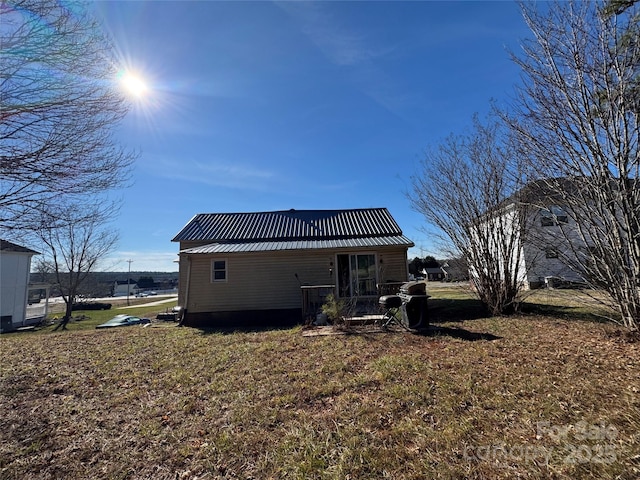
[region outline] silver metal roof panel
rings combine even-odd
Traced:
[[[215,254],[259,252],[296,250],[329,249],[352,248],[364,248],[394,246],[412,247],[415,244],[409,239],[402,235],[393,236],[358,238],[337,239],[323,240],[304,240],[282,241],[266,242],[214,243],[198,247],[186,249],[179,253],[194,255],[201,254]]]

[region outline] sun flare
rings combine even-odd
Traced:
[[[122,56],[114,75],[112,86],[122,98],[130,115],[130,120],[146,124],[144,128],[152,128],[167,107],[167,84],[160,81],[153,71],[147,68]]]
[[[147,93],[148,89],[147,85],[143,79],[135,74],[129,72],[125,72],[121,78],[121,83],[126,92],[130,95],[137,98],[143,97]]]

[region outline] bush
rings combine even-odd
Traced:
[[[321,308],[322,312],[331,320],[334,325],[340,321],[341,319],[344,308],[344,301],[338,301],[333,294],[328,294],[325,301]]]
[[[322,312],[327,315],[334,327],[343,328],[348,328],[349,326],[345,319],[354,316],[356,304],[354,299],[348,301],[336,299],[333,294],[328,294],[321,308]]]
[[[107,310],[111,309],[112,304],[108,303],[92,302],[80,302],[76,303],[72,306],[72,310]]]

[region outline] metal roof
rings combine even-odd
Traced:
[[[183,250],[181,253],[192,254],[210,254],[233,253],[260,252],[295,250],[326,249],[347,248],[365,248],[391,246],[401,246],[410,247],[414,245],[412,241],[403,235],[396,236],[388,236],[361,238],[351,238],[327,240],[303,240],[268,242],[247,242],[215,243]]]
[[[363,239],[377,237],[395,237],[402,236],[402,231],[386,208],[374,208],[370,209],[336,210],[296,210],[250,213],[221,213],[199,214],[192,218],[182,230],[171,241],[205,241],[213,243],[268,242],[286,242],[306,240],[333,240],[355,238]]]

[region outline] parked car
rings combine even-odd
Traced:
[[[150,323],[150,319],[146,318],[141,318],[123,314],[118,315],[106,322],[95,327],[98,329],[121,327],[136,325],[146,324]]]

